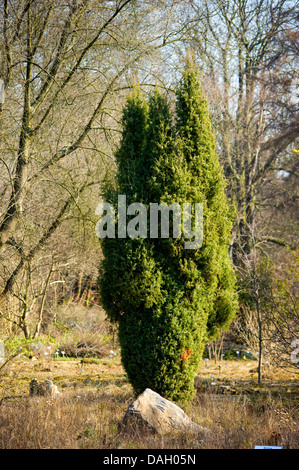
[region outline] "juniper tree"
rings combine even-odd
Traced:
[[[126,194],[127,203],[142,202],[149,211],[152,203],[166,204],[203,203],[203,246],[196,249],[186,249],[186,236],[173,237],[175,214],[169,219],[170,238],[151,238],[148,226],[146,238],[104,238],[102,242],[104,258],[100,270],[100,286],[103,304],[110,319],[118,322],[122,361],[131,383],[138,394],[148,387],[170,399],[179,400],[191,399],[194,391],[193,383],[206,342],[217,335],[221,328],[228,326],[237,308],[237,302],[234,287],[235,279],[228,253],[231,225],[229,208],[224,189],[224,181],[215,152],[215,146],[206,102],[202,95],[195,68],[190,64],[186,69],[177,91],[176,116],[171,116],[169,102],[156,91],[146,103],[137,89],[130,98],[124,110],[122,139],[116,158],[118,169],[115,187],[108,186],[104,193],[105,200],[111,202],[116,206],[118,194]],[[195,222],[193,213],[192,218],[193,227]]]

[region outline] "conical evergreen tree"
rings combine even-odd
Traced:
[[[176,125],[172,126],[172,118],[167,100],[156,91],[146,104],[137,89],[129,99],[123,115],[123,132],[121,144],[116,156],[118,170],[116,187],[108,186],[103,197],[116,207],[118,194],[126,194],[127,203],[142,202],[150,212],[150,203],[202,203],[204,218],[203,246],[196,249],[185,249],[185,237],[172,238],[173,219],[170,223],[170,238],[150,238],[150,230],[148,226],[146,238],[102,239],[104,257],[100,272],[100,287],[104,306],[110,319],[118,322],[123,365],[136,392],[140,394],[147,386],[169,399],[180,400],[190,399],[194,392],[193,382],[206,342],[222,328],[229,324],[237,308],[236,295],[234,289],[235,278],[228,255],[231,228],[229,209],[224,190],[224,182],[215,152],[215,146],[206,102],[202,97],[195,67],[189,65],[186,69],[177,92],[177,106]]]

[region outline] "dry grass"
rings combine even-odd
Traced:
[[[118,356],[111,358],[100,359],[97,364],[89,363],[83,364],[78,360],[61,360],[49,359],[46,364],[41,361],[32,361],[25,357],[20,357],[14,360],[0,379],[0,449],[39,449],[43,448],[60,449],[102,448],[111,449],[121,448],[168,449],[195,449],[199,448],[220,449],[252,449],[255,444],[267,444],[282,445],[286,448],[297,448],[299,440],[298,417],[298,397],[295,376],[273,370],[265,370],[266,379],[263,388],[256,385],[256,362],[234,361],[222,362],[220,367],[211,361],[202,364],[199,371],[198,392],[193,402],[187,405],[180,404],[194,421],[212,431],[202,439],[195,436],[165,437],[157,436],[127,435],[118,433],[118,424],[123,418],[127,408],[134,398],[133,390],[127,381]],[[61,392],[56,399],[29,397],[28,390],[29,383],[32,377],[53,380]],[[235,395],[220,394],[219,384],[234,387]]]

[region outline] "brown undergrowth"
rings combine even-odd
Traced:
[[[198,373],[196,398],[189,404],[180,404],[194,421],[212,431],[205,438],[188,435],[177,437],[152,435],[145,438],[137,432],[133,435],[119,434],[118,425],[124,416],[128,406],[134,399],[134,393],[122,368],[118,350],[117,355],[86,363],[79,360],[48,359],[47,363],[18,356],[0,376],[0,448],[5,449],[84,449],[118,449],[142,448],[149,449],[195,449],[199,448],[220,449],[250,449],[257,445],[282,445],[286,448],[297,448],[299,440],[298,415],[299,411],[298,394],[298,386],[295,376],[275,370],[265,370],[264,385],[258,386],[256,380],[256,362],[229,361],[216,364],[212,361],[203,362]],[[57,385],[60,392],[55,398],[37,397],[29,397],[29,382],[33,376],[41,380],[50,379]]]

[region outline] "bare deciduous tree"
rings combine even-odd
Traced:
[[[287,150],[298,138],[299,131],[297,87],[298,83],[298,73],[296,69],[298,58],[298,34],[295,29],[298,15],[294,2],[286,0],[257,0],[199,1],[193,0],[191,4],[195,15],[199,17],[191,43],[197,54],[198,61],[202,66],[204,81],[214,117],[214,124],[217,131],[219,149],[228,183],[228,189],[236,211],[236,221],[233,232],[234,240],[231,248],[237,263],[241,262],[240,251],[250,252],[251,247],[250,227],[254,221],[261,191],[275,176],[277,170],[288,166]],[[280,242],[273,237],[269,237],[270,242]]]
[[[93,230],[93,212],[96,205],[100,185],[113,162],[110,147],[117,143],[119,110],[126,91],[132,84],[137,65],[140,69],[137,78],[143,83],[152,83],[154,71],[151,67],[150,58],[164,48],[169,47],[185,33],[181,30],[176,32],[172,25],[173,10],[177,2],[164,1],[138,2],[131,0],[112,1],[76,0],[48,2],[44,0],[3,0],[0,15],[0,42],[1,46],[0,75],[5,85],[5,100],[0,109],[0,130],[1,148],[0,171],[0,298],[4,301],[8,294],[20,299],[19,309],[27,308],[29,300],[24,303],[24,295],[34,286],[30,302],[45,289],[44,281],[49,278],[45,269],[43,279],[31,273],[38,254],[60,253],[59,265],[71,254],[59,250],[65,242],[57,235],[62,225],[67,226],[68,245],[64,248],[74,254],[75,244],[81,261],[84,242],[89,237],[89,248]],[[38,334],[45,299],[42,294],[36,304],[37,328],[33,334],[23,328],[25,335]],[[27,282],[18,282],[25,273]],[[94,269],[96,261],[89,253]],[[85,251],[85,261],[89,255]]]

